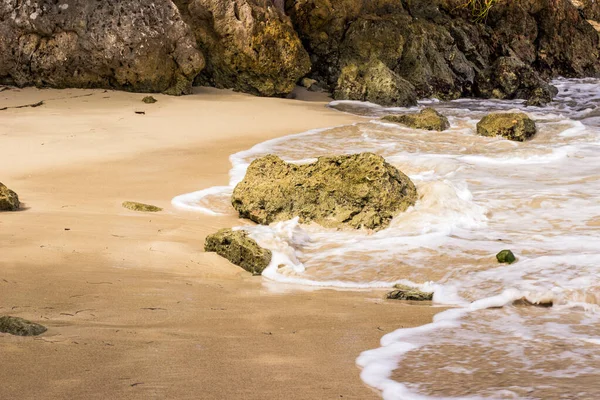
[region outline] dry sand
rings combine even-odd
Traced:
[[[0,213],[0,315],[14,315],[45,324],[50,330],[38,338],[23,338],[0,334],[0,399],[367,399],[379,396],[361,382],[355,360],[361,351],[377,346],[382,335],[397,328],[428,323],[437,308],[383,301],[380,291],[309,291],[268,282],[245,272],[217,256],[202,252],[204,237],[219,228],[240,224],[232,217],[211,217],[178,211],[169,204],[172,196],[228,182],[229,155],[266,139],[316,128],[349,123],[357,118],[325,108],[325,97],[302,92],[299,100],[268,99],[211,89],[198,89],[194,95],[179,98],[156,96],[158,103],[149,106],[141,102],[143,95],[97,90],[62,90],[13,89],[0,93],[0,108],[45,101],[43,107],[0,110],[0,181],[19,193],[24,206],[22,212]],[[120,207],[124,200],[145,202],[166,208],[158,214],[137,213]]]

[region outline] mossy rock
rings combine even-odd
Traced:
[[[146,96],[142,99],[142,103],[143,102],[147,104],[153,104],[157,102],[159,100],[157,100],[152,96]]]
[[[47,331],[47,328],[43,326],[18,317],[2,316],[0,319],[0,332],[18,336],[36,336],[41,334]]]
[[[14,211],[18,210],[20,206],[20,202],[17,194],[1,183],[0,184],[0,211]]]
[[[228,260],[232,263],[241,267],[252,274],[258,275],[271,263],[272,252],[259,246],[256,242],[248,236],[247,232],[240,230],[222,229],[217,232],[206,237],[204,250],[207,252],[215,252]]]
[[[499,252],[496,256],[498,262],[501,263],[506,263],[511,264],[515,262],[516,258],[512,251],[507,249]]]
[[[412,128],[434,131],[443,131],[449,128],[450,126],[448,119],[433,108],[426,108],[416,114],[388,115],[383,117],[382,120],[389,122],[405,125]]]
[[[492,113],[481,119],[477,125],[477,134],[490,137],[501,136],[514,141],[524,141],[534,136],[537,130],[535,122],[523,113]]]
[[[431,301],[433,298],[433,293],[425,292],[419,290],[415,288],[409,286],[397,284],[393,287],[397,290],[390,292],[386,295],[386,299],[399,300],[422,301]]]
[[[127,201],[126,201],[122,203],[123,207],[134,211],[147,212],[158,212],[163,210],[162,208],[155,206],[142,203]]]
[[[407,176],[385,161],[383,157],[372,153],[357,154],[332,157],[320,157],[316,163],[300,165],[287,163],[275,155],[270,155],[257,159],[251,163],[242,182],[237,185],[232,195],[232,204],[242,218],[247,218],[257,223],[267,225],[273,222],[289,220],[297,216],[302,223],[315,222],[325,227],[336,228],[349,227],[357,229],[363,228],[377,230],[387,227],[394,216],[416,203],[417,191],[413,183]]]

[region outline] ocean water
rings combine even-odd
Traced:
[[[434,292],[434,303],[451,307],[437,315],[433,323],[416,328],[398,330],[382,337],[380,348],[365,351],[356,359],[364,382],[380,391],[385,399],[600,399],[600,79],[571,80],[559,79],[553,83],[560,89],[556,101],[545,107],[525,107],[521,101],[480,100],[466,99],[450,102],[424,101],[420,104],[434,107],[450,118],[451,129],[437,134],[380,122],[381,115],[418,109],[382,108],[374,104],[355,102],[332,102],[329,107],[363,116],[361,123],[305,132],[261,143],[246,151],[231,155],[230,186],[208,188],[174,198],[173,205],[213,215],[236,214],[230,204],[231,193],[254,158],[273,153],[290,162],[307,163],[322,155],[348,154],[368,151],[380,154],[414,181],[420,196],[416,205],[394,219],[389,228],[376,232],[327,230],[315,225],[300,225],[296,219],[267,226],[243,226],[260,245],[274,251],[273,261],[263,274],[265,279],[308,286],[350,288],[386,288],[400,282]],[[537,121],[538,133],[532,140],[522,143],[475,135],[476,122],[489,111],[524,111]],[[510,248],[519,260],[511,265],[497,264],[495,253]]]

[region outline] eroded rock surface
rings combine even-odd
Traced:
[[[301,165],[287,163],[276,156],[270,155],[257,159],[249,166],[244,180],[237,185],[233,192],[232,203],[241,216],[261,224],[269,224],[276,221],[288,220],[298,216],[302,223],[315,222],[323,226],[337,228],[345,227],[374,229],[378,230],[387,227],[393,217],[415,203],[417,198],[416,188],[407,176],[388,163],[380,156],[370,153],[357,154],[332,157],[320,157],[316,163]]]
[[[272,255],[271,251],[260,247],[256,242],[248,236],[247,232],[242,230],[222,229],[217,232],[208,236],[205,241],[205,251],[210,252],[215,252],[228,260],[232,263],[241,267],[247,271],[256,274],[261,274],[271,261]]]
[[[418,113],[397,115],[388,115],[383,117],[382,120],[400,124],[417,129],[443,131],[449,128],[450,126],[448,119],[433,108],[425,108]]]
[[[7,0],[0,3],[0,83],[18,86],[100,88],[108,88],[144,92],[162,92],[177,95],[191,91],[191,83],[204,66],[204,59],[196,44],[191,30],[183,21],[177,8],[170,0],[91,1],[77,0],[27,2],[18,0]]]
[[[536,127],[535,122],[523,113],[494,113],[486,116],[477,123],[477,134],[490,137],[502,136],[509,140],[518,141],[524,141],[534,136],[536,132]]]
[[[20,202],[17,194],[4,185],[5,184],[0,183],[0,211],[14,211],[18,210],[20,206]]]

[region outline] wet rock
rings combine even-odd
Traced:
[[[0,1],[0,83],[18,86],[100,88],[118,89],[141,92],[162,92],[177,95],[189,92],[194,78],[204,66],[204,57],[198,49],[192,32],[183,21],[177,8],[170,0],[158,0],[151,2],[136,0],[122,2],[71,0],[59,2],[23,2],[19,0]]]
[[[227,259],[232,263],[241,267],[247,271],[256,275],[261,274],[271,261],[272,255],[271,251],[260,247],[255,241],[248,236],[247,232],[241,230],[223,229],[206,237],[205,244],[205,252],[214,252]]]
[[[47,331],[47,328],[43,326],[18,317],[2,316],[0,319],[0,332],[18,336],[36,336],[41,334]]]
[[[4,185],[5,184],[0,183],[0,211],[14,211],[18,210],[20,206],[20,202],[17,194]]]
[[[398,284],[393,287],[397,290],[389,292],[386,296],[387,299],[398,300],[425,301],[431,301],[433,298],[433,293],[425,292],[419,290],[413,287]]]
[[[338,100],[352,100],[369,101],[384,106],[411,106],[416,104],[417,99],[414,87],[407,81],[403,79],[381,62],[377,61],[364,65],[349,64],[342,68],[336,87],[334,94],[334,98]]]
[[[153,104],[157,102],[157,100],[152,96],[147,96],[143,98],[142,101],[143,102],[147,104]]]
[[[441,131],[447,130],[450,126],[448,119],[433,108],[425,108],[416,114],[388,115],[383,117],[382,120],[400,124],[417,129]]]
[[[188,24],[193,28],[198,44],[207,57],[207,68],[197,77],[196,84],[209,85],[221,88],[228,88],[263,96],[284,96],[293,90],[297,81],[310,71],[310,59],[289,19],[281,9],[281,5],[277,8],[272,0],[175,0]]]
[[[233,192],[232,203],[241,216],[261,224],[269,224],[273,222],[288,220],[298,216],[302,223],[315,222],[325,227],[340,228],[344,227],[373,229],[378,230],[387,227],[393,217],[415,203],[417,198],[416,188],[407,176],[388,163],[380,156],[370,153],[357,154],[332,157],[320,157],[317,162],[303,165],[287,163],[276,156],[270,155],[257,159],[249,166],[244,180],[237,185]]]
[[[155,206],[136,202],[126,201],[122,203],[123,207],[134,211],[147,212],[158,212],[163,210],[162,208]]]
[[[529,118],[525,113],[495,113],[485,116],[477,125],[477,134],[490,137],[502,136],[509,140],[518,141],[523,141],[534,136],[536,132],[536,126],[534,121]]]
[[[515,262],[516,261],[516,257],[514,255],[511,250],[501,250],[496,256],[498,262],[501,263],[506,263],[511,264]]]

